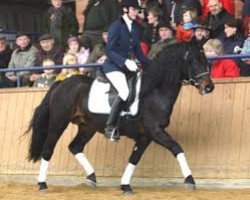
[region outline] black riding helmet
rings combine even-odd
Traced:
[[[126,8],[132,7],[140,9],[140,4],[139,6],[138,0],[122,0],[121,3],[122,7],[128,7]]]

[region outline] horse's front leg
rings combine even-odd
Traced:
[[[137,165],[146,149],[149,145],[151,141],[151,138],[147,137],[140,137],[136,142],[133,148],[133,150],[130,156],[128,165],[127,166],[125,170],[121,179],[121,189],[125,195],[130,194],[132,193],[132,189],[130,185],[130,182],[133,174],[135,170]]]
[[[96,187],[96,177],[94,169],[88,160],[86,156],[83,152],[85,146],[91,139],[95,133],[97,131],[93,130],[89,130],[83,126],[79,125],[78,128],[78,132],[77,134],[68,147],[70,151],[83,168],[84,169],[86,174],[87,174],[86,180],[86,184],[91,187]]]
[[[185,179],[185,181],[184,182],[187,189],[194,190],[196,189],[196,185],[194,180],[190,169],[188,164],[183,150],[181,146],[164,130],[160,128],[156,131],[152,132],[152,129],[151,132],[152,140],[159,144],[160,145],[170,150],[172,153],[177,159],[181,169],[183,175]]]

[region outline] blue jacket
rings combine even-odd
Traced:
[[[121,71],[125,72],[126,71],[125,60],[128,59],[134,58],[138,59],[141,64],[146,65],[149,63],[149,60],[143,53],[140,46],[139,30],[138,25],[134,22],[133,21],[132,27],[132,31],[130,32],[123,18],[122,17],[112,23],[108,31],[108,41],[106,47],[106,52],[107,58],[104,64],[103,65],[103,72],[106,73],[114,71]]]

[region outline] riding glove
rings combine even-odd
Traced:
[[[136,65],[135,61],[128,59],[126,59],[125,64],[127,68],[131,71],[136,71],[138,68],[137,63]]]

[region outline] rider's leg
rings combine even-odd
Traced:
[[[122,72],[118,71],[114,71],[106,74],[107,77],[118,92],[118,96],[115,100],[111,108],[110,114],[107,121],[105,130],[105,134],[108,139],[109,137],[111,141],[114,141],[120,137],[114,138],[117,126],[117,121],[118,123],[120,113],[124,107],[125,105],[125,103],[129,95],[129,90],[127,82],[126,77]]]

